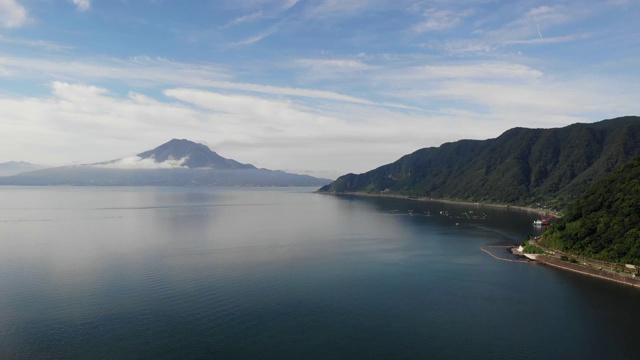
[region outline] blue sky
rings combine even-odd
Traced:
[[[192,0],[0,0],[0,161],[20,160],[49,165],[89,163],[133,155],[177,137],[204,143],[223,156],[267,168],[332,177],[349,172],[364,172],[418,149],[460,139],[489,139],[512,127],[548,128],[627,115],[640,115],[640,0],[499,1],[495,0],[323,0]]]

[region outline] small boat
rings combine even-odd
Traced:
[[[551,213],[550,215],[546,214],[539,219],[540,220],[535,220],[533,223],[534,226],[544,226],[549,225],[551,219],[554,217],[555,213]]]

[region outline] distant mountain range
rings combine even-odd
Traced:
[[[210,150],[207,146],[182,139],[174,139],[156,148],[130,157],[99,163],[51,168],[27,172],[0,178],[0,185],[85,185],[102,186],[106,185],[129,186],[141,186],[145,185],[162,186],[315,186],[321,186],[331,182],[331,180],[258,168],[249,164],[243,164],[231,159],[227,159]]]
[[[512,128],[493,140],[462,140],[433,147],[421,149],[394,162],[362,174],[348,174],[321,188],[318,192],[341,193],[347,192],[375,194],[381,193],[420,197],[527,205],[544,202],[549,205],[562,208],[583,193],[591,182],[601,179],[634,157],[640,155],[640,117],[630,116],[592,123],[580,123],[561,128],[547,129]]]
[[[11,162],[0,163],[0,176],[10,176],[26,172],[47,168],[48,167],[21,161],[9,161]]]

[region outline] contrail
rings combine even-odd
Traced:
[[[543,35],[541,33],[539,25],[535,16],[534,14],[534,19],[540,39],[543,39]]]
[[[537,18],[534,12],[533,13],[534,7],[534,1],[532,0],[530,1],[531,7],[531,13],[539,35],[540,39],[544,39],[544,38],[541,32],[539,24],[537,20]]]

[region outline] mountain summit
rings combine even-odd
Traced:
[[[253,165],[247,164],[243,164],[231,159],[227,159],[210,150],[207,146],[184,139],[173,139],[168,142],[157,147],[155,149],[143,152],[136,156],[142,159],[151,159],[156,163],[163,163],[170,162],[188,168],[208,168],[221,170],[240,169],[256,169]]]

